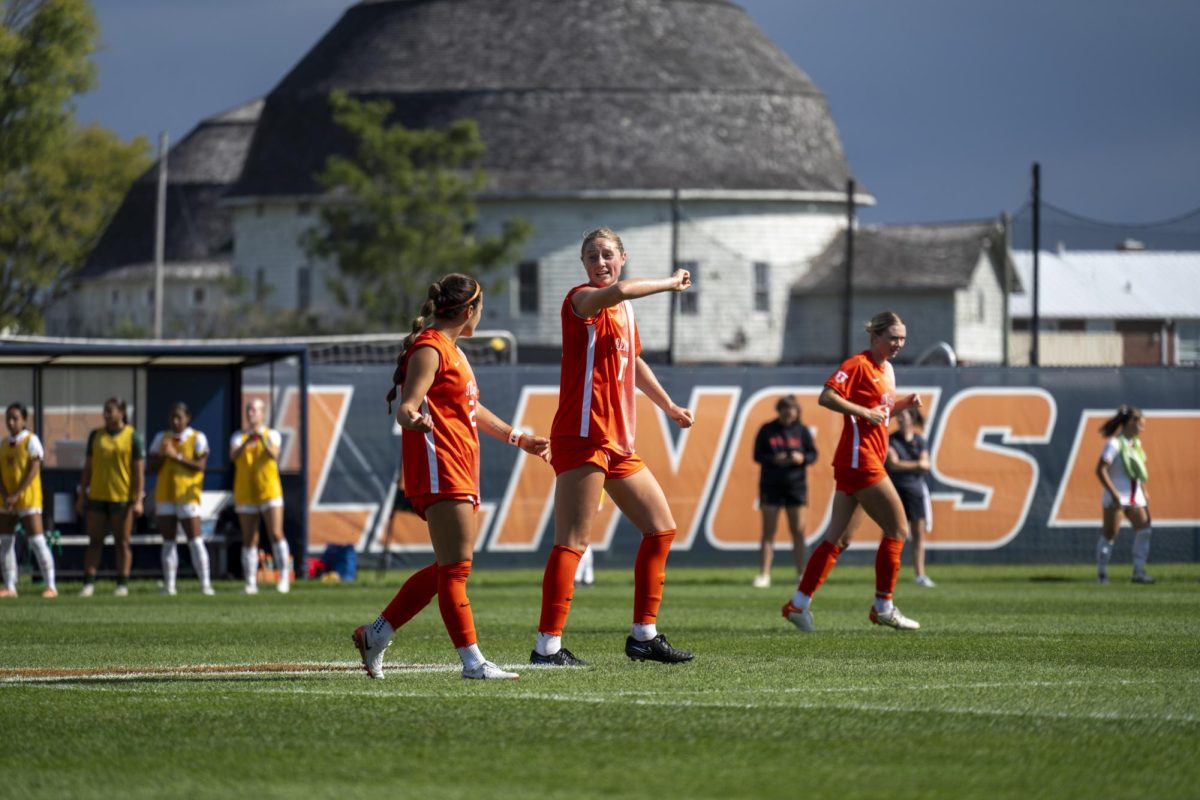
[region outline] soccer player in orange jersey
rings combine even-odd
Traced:
[[[906,327],[898,315],[891,311],[878,313],[865,327],[870,336],[870,348],[845,360],[825,385],[818,403],[845,416],[843,431],[833,461],[836,491],[829,526],[820,544],[813,551],[794,596],[783,606],[782,615],[803,632],[813,631],[810,599],[831,571],[863,511],[882,528],[883,538],[876,555],[876,595],[868,617],[873,623],[901,630],[918,630],[919,624],[901,613],[892,600],[901,562],[901,551],[909,532],[902,502],[885,469],[890,417],[907,408],[921,406],[921,397],[912,393],[897,401],[894,373],[890,363],[906,343]]]
[[[619,236],[603,227],[585,235],[580,256],[589,281],[568,291],[561,310],[563,349],[561,361],[559,405],[551,429],[551,463],[557,475],[555,493],[555,543],[545,568],[539,633],[530,661],[533,665],[574,666],[584,663],[562,645],[561,638],[570,607],[576,567],[586,546],[603,489],[643,535],[636,559],[633,625],[624,650],[631,659],[671,663],[692,660],[692,654],[672,647],[656,627],[668,553],[677,528],[662,488],[634,450],[635,392],[638,388],[683,429],[693,424],[692,411],[674,404],[640,355],[641,347],[631,301],[662,292],[682,292],[692,284],[689,272],[678,268],[669,278],[620,280],[626,254]]]
[[[400,406],[396,418],[402,429],[402,465],[405,490],[415,512],[427,521],[436,561],[410,577],[374,623],[358,627],[352,635],[369,677],[383,679],[383,655],[394,632],[437,597],[442,619],[463,662],[462,677],[476,679],[514,679],[519,677],[486,660],[480,650],[466,589],[477,530],[475,513],[479,504],[479,426],[490,435],[546,459],[550,440],[527,434],[502,421],[479,402],[479,390],[467,358],[456,342],[459,336],[471,336],[483,314],[482,286],[468,275],[450,274],[430,286],[427,298],[398,359],[388,406],[396,396],[396,386],[402,386]]]

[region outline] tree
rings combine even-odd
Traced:
[[[24,332],[40,331],[44,306],[61,294],[69,277],[83,265],[132,181],[149,166],[148,145],[143,138],[127,143],[100,127],[75,125],[72,99],[93,86],[95,71],[90,59],[98,29],[90,7],[84,0],[0,0],[0,328]]]
[[[480,278],[498,266],[513,262],[532,229],[524,220],[510,220],[497,237],[477,237],[472,233],[477,215],[475,197],[486,185],[486,174],[479,165],[485,147],[474,121],[457,120],[444,130],[411,130],[398,123],[387,124],[393,108],[387,101],[359,101],[337,90],[329,96],[335,122],[353,137],[358,148],[352,157],[331,155],[316,179],[328,198],[319,212],[320,223],[301,236],[301,245],[310,257],[332,260],[340,273],[328,279],[326,284],[341,306],[362,310],[367,327],[406,330],[431,281],[449,272],[466,272]]]

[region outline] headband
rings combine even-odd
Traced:
[[[482,288],[482,284],[477,282],[477,287],[474,293],[467,301],[451,306],[438,308],[437,310],[440,314],[445,315],[451,312],[471,304],[481,295]]]

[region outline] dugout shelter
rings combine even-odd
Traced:
[[[211,445],[203,487],[208,497],[231,499],[234,473],[229,458],[229,439],[242,423],[244,393],[263,393],[268,400],[268,423],[282,431],[286,458],[281,470],[285,503],[285,532],[296,561],[296,576],[303,576],[308,540],[308,406],[306,388],[309,377],[309,349],[304,343],[166,342],[131,340],[79,340],[32,337],[4,337],[0,339],[0,401],[6,406],[16,401],[29,408],[29,427],[41,438],[47,453],[41,470],[47,530],[58,529],[63,546],[60,569],[67,575],[82,570],[82,548],[69,546],[87,542],[81,520],[76,519],[72,505],[84,462],[88,431],[103,425],[102,408],[107,397],[120,396],[128,402],[130,424],[145,437],[147,448],[156,432],[166,428],[169,409],[175,402],[184,401],[192,411],[192,427],[205,433]],[[135,523],[135,543],[159,542],[151,510],[156,478],[146,470],[147,514]],[[134,572],[145,574],[159,573],[158,555],[134,548]],[[277,419],[280,394],[295,387],[295,419]],[[110,567],[111,553],[106,550],[102,574]],[[220,552],[214,566],[225,563]]]

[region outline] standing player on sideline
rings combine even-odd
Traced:
[[[27,429],[27,411],[20,403],[14,403],[7,407],[5,418],[8,434],[0,444],[0,527],[0,559],[4,572],[4,585],[0,592],[0,597],[17,597],[18,564],[15,555],[15,532],[18,521],[23,526],[42,573],[45,584],[42,596],[46,598],[57,598],[54,560],[44,535],[42,516],[43,500],[40,477],[41,464],[44,458],[44,449],[37,435]]]
[[[883,538],[876,555],[876,599],[869,613],[870,622],[903,630],[916,630],[920,624],[904,616],[894,605],[892,597],[900,569],[901,553],[908,531],[903,505],[884,467],[888,444],[888,427],[891,414],[922,405],[919,395],[913,394],[896,401],[894,373],[890,362],[905,344],[906,328],[899,316],[891,311],[879,313],[865,326],[870,335],[870,348],[847,359],[826,383],[818,403],[844,415],[844,427],[833,461],[836,490],[829,528],[811,556],[795,594],[783,607],[781,614],[803,632],[814,630],[810,604],[812,596],[824,581],[848,543],[855,524],[863,511],[882,528]]]
[[[912,555],[916,585],[933,589],[936,585],[925,573],[925,545],[928,532],[932,529],[932,515],[929,491],[924,477],[930,470],[928,446],[923,436],[916,429],[925,422],[917,407],[909,407],[897,415],[899,429],[890,435],[886,464],[886,468],[901,500],[912,538]]]
[[[234,499],[243,541],[242,558],[245,594],[257,594],[258,546],[260,516],[264,520],[278,571],[277,589],[281,594],[290,591],[289,564],[290,552],[283,528],[283,494],[278,465],[282,439],[279,432],[265,425],[265,402],[257,397],[246,405],[246,427],[232,435],[230,446],[230,458],[235,466]]]
[[[562,348],[559,405],[551,427],[551,462],[557,475],[555,491],[555,543],[545,568],[540,621],[531,663],[537,665],[573,666],[584,663],[561,645],[561,637],[570,608],[577,565],[587,543],[603,490],[643,535],[635,563],[633,625],[624,650],[631,659],[671,663],[692,660],[692,653],[673,648],[656,627],[669,550],[677,528],[662,488],[634,450],[636,386],[683,429],[692,426],[693,412],[674,404],[640,355],[641,345],[630,301],[662,292],[682,292],[691,285],[690,273],[678,268],[670,278],[619,280],[627,256],[619,236],[605,227],[586,234],[580,256],[590,282],[570,289],[561,308]]]
[[[131,537],[134,518],[143,514],[145,475],[145,447],[143,439],[128,422],[127,403],[119,398],[110,397],[103,406],[104,426],[93,430],[89,436],[84,467],[76,503],[77,513],[83,516],[86,507],[86,528],[89,540],[85,556],[84,581],[80,597],[93,597],[95,577],[100,564],[105,536],[111,531],[115,541],[117,582],[113,595],[123,597],[129,594],[128,583],[132,562]]]
[[[369,678],[383,679],[383,653],[391,642],[393,633],[429,604],[436,594],[442,619],[463,663],[463,679],[516,679],[519,675],[502,670],[484,657],[478,645],[474,621],[466,591],[477,531],[476,511],[479,503],[479,425],[490,435],[545,459],[549,440],[529,435],[502,421],[479,402],[479,390],[466,356],[457,345],[458,337],[472,335],[483,313],[482,285],[467,275],[451,274],[430,285],[428,295],[398,358],[388,402],[396,398],[396,386],[404,387],[396,419],[402,428],[402,465],[405,490],[415,512],[427,522],[436,560],[409,578],[374,623],[358,627],[352,635]]]
[[[1100,431],[1107,439],[1096,468],[1096,475],[1104,489],[1102,505],[1103,526],[1096,550],[1098,582],[1109,583],[1107,570],[1113,544],[1120,530],[1120,514],[1124,513],[1134,530],[1132,582],[1149,584],[1155,581],[1146,572],[1151,536],[1151,516],[1144,486],[1147,479],[1146,456],[1138,437],[1146,424],[1143,412],[1136,407],[1121,405],[1114,416],[1101,425]]]
[[[818,454],[810,432],[801,419],[801,408],[793,395],[786,395],[776,402],[777,418],[764,424],[756,435],[753,454],[755,462],[760,463],[759,502],[762,520],[762,535],[760,549],[760,572],[753,582],[754,588],[769,588],[771,583],[770,572],[774,554],[774,542],[779,512],[784,511],[793,543],[793,560],[798,580],[805,566],[806,554],[804,508],[807,504],[807,467],[816,461]]]
[[[201,594],[214,595],[211,584],[207,549],[201,536],[200,517],[200,500],[209,447],[206,435],[189,427],[191,417],[187,404],[180,402],[172,406],[169,416],[170,429],[157,434],[149,448],[150,469],[158,474],[155,496],[157,526],[162,536],[163,594],[175,596],[178,565],[177,540],[177,526],[182,526],[186,535],[193,565],[199,579]]]

